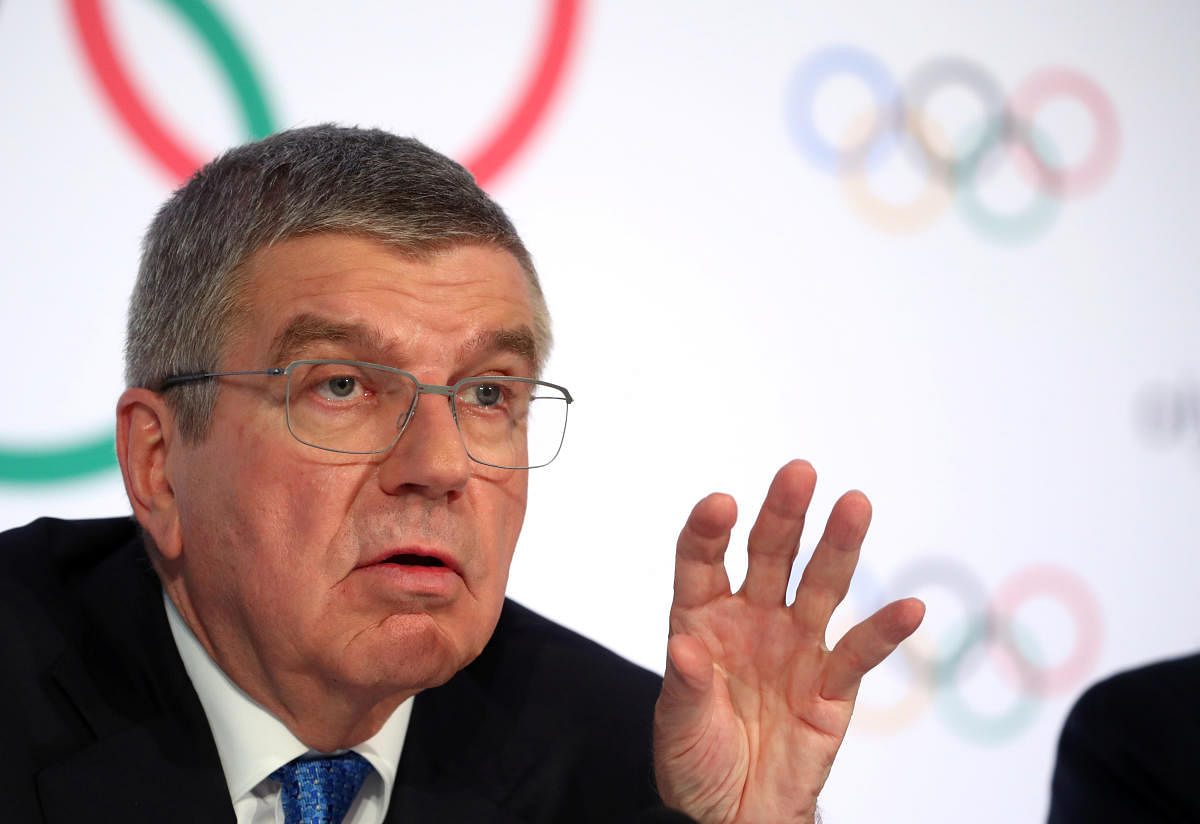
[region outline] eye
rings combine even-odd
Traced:
[[[333,399],[345,399],[353,396],[358,385],[358,381],[354,377],[346,375],[331,378],[321,383],[317,388],[318,393]]]
[[[489,383],[487,384],[475,384],[469,388],[468,400],[472,405],[484,408],[494,407],[502,403],[504,399],[504,390],[499,384]]]
[[[341,364],[334,365],[320,365],[302,378],[303,384],[311,394],[321,401],[341,405],[366,399],[374,394],[373,387],[376,382],[365,380],[366,375],[362,374],[361,370]]]

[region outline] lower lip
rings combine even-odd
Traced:
[[[462,581],[456,572],[444,566],[425,566],[379,563],[360,568],[359,572],[365,572],[388,587],[412,594],[444,597],[452,594]]]

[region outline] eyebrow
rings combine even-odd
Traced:
[[[515,329],[492,330],[479,333],[460,346],[458,356],[459,362],[464,362],[470,358],[481,353],[504,352],[515,354],[526,361],[531,370],[536,371],[536,366],[539,362],[536,341],[531,329],[526,326]]]
[[[339,322],[311,313],[305,313],[295,316],[271,343],[272,362],[279,363],[291,359],[309,345],[318,342],[347,343],[356,347],[381,352],[390,348],[379,333],[362,324]]]
[[[378,331],[363,324],[341,322],[310,313],[295,316],[271,343],[272,362],[281,364],[292,359],[310,344],[320,342],[343,343],[375,353],[389,353],[389,359],[405,361],[403,353],[397,353],[395,344],[386,340]],[[515,329],[488,330],[477,333],[459,347],[457,355],[460,363],[482,354],[511,352],[526,361],[531,371],[535,371],[539,361],[536,340],[530,328],[523,326]]]

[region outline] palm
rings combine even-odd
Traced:
[[[846,730],[860,678],[917,627],[924,607],[912,599],[891,604],[851,630],[832,652],[823,645],[831,612],[845,595],[870,516],[870,505],[861,493],[847,493],[835,506],[824,534],[805,571],[793,606],[784,606],[785,591],[816,477],[809,464],[793,461],[778,473],[750,536],[747,578],[739,593],[732,594],[722,561],[737,510],[727,496],[709,496],[695,508],[680,536],[667,670],[656,714],[656,773],[664,800],[704,822],[812,821],[817,798]]]

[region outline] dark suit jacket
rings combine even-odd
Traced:
[[[158,583],[131,519],[72,522],[45,519],[0,535],[0,696],[0,806],[5,821],[74,824],[83,821],[233,823],[232,808],[210,728],[169,633]],[[392,822],[507,822],[685,820],[659,808],[652,775],[651,725],[659,678],[509,601],[492,640],[478,659],[444,685],[417,695],[387,820]]]
[[[1053,781],[1049,821],[1053,824],[1178,824],[1200,822],[1200,690],[1200,654],[1120,673],[1090,688],[1072,708],[1062,731]]]

